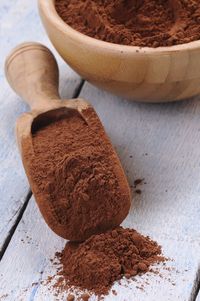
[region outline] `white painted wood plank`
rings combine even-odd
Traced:
[[[137,288],[139,282],[132,282],[127,286],[115,287],[118,293],[114,300],[123,301],[135,300],[140,301],[153,301],[157,300],[166,301],[189,301],[193,300],[196,287],[196,283],[200,258],[200,221],[199,217],[200,209],[200,185],[199,181],[200,167],[200,110],[199,97],[192,100],[180,103],[156,105],[131,103],[110,95],[99,90],[87,83],[83,88],[81,96],[89,100],[95,107],[101,118],[110,137],[117,150],[128,175],[130,184],[137,178],[145,178],[146,184],[141,184],[142,195],[136,195],[133,190],[134,201],[129,215],[123,224],[150,236],[162,245],[165,256],[172,258],[175,261],[168,261],[167,266],[172,267],[170,271],[162,270],[163,279],[158,274],[148,277],[149,285],[145,285],[144,291]],[[49,230],[42,219],[32,199],[0,265],[0,295],[9,294],[4,300],[55,300],[54,296],[45,285],[36,285],[32,287],[31,284],[54,273],[54,268],[49,260],[55,252],[61,249],[64,244],[64,240],[60,239]],[[59,300],[66,300],[66,295],[59,296]],[[107,301],[113,300],[113,295],[106,297]],[[28,244],[26,236],[31,237],[30,243]]]
[[[35,40],[43,42],[49,46],[49,42],[40,22],[37,10],[37,1],[27,0],[1,0],[0,3],[0,63],[0,124],[0,251],[9,232],[16,220],[18,214],[22,207],[28,192],[29,188],[23,169],[16,146],[14,134],[14,128],[16,119],[20,114],[28,109],[24,103],[12,92],[6,81],[4,74],[4,61],[6,56],[11,49],[19,43],[28,40]],[[71,98],[74,92],[80,83],[80,79],[59,57],[59,61],[61,68],[61,91],[64,88],[63,96]]]
[[[200,223],[199,219],[200,209],[200,183],[199,179],[200,169],[200,123],[199,119],[200,109],[199,97],[191,100],[178,103],[166,104],[142,104],[123,101],[118,98],[101,91],[88,84],[82,90],[81,96],[86,98],[92,102],[102,121],[118,152],[124,167],[127,170],[130,184],[137,178],[145,178],[146,185],[142,185],[142,196],[137,198],[134,207],[134,224],[141,230],[147,232],[150,228],[152,233],[157,233],[166,237],[179,239],[192,242],[195,240],[200,241]]]
[[[48,285],[37,283],[42,280],[46,280],[50,275],[55,275],[55,267],[49,260],[54,257],[55,252],[63,248],[65,241],[53,234],[44,222],[33,199],[32,199],[16,232],[0,264],[0,296],[7,296],[1,300],[8,300],[51,301],[55,300],[55,296],[52,290],[48,291]],[[116,301],[131,301],[133,296],[137,296],[137,301],[149,301],[160,300],[164,301],[179,300],[184,301],[189,299],[193,286],[193,279],[197,266],[196,255],[199,249],[199,243],[192,244],[155,236],[162,245],[166,255],[174,259],[173,263],[168,261],[167,266],[172,270],[161,269],[162,278],[158,275],[145,276],[141,278],[138,277],[136,282],[132,282],[126,287],[127,283],[123,280],[121,286],[115,284],[114,288],[117,292]],[[66,301],[66,293],[59,295],[59,300]],[[144,286],[144,291],[140,289],[141,285],[147,280],[149,284]],[[112,301],[113,295],[106,297],[105,301]],[[135,226],[132,222],[129,226]],[[95,300],[94,296],[91,300]]]

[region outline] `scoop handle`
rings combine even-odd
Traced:
[[[8,56],[5,63],[5,72],[8,82],[15,92],[19,95],[28,103],[32,110],[37,110],[37,111],[54,108],[56,105],[60,104],[60,98],[58,90],[59,76],[59,72],[57,63],[54,56],[48,48],[38,43],[31,42],[22,44],[16,47]]]

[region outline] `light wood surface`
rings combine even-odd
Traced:
[[[187,44],[170,47],[149,48],[145,47],[144,48],[120,45],[105,42],[91,38],[76,31],[64,23],[57,13],[54,6],[54,0],[39,0],[39,7],[41,16],[48,35],[57,50],[67,63],[84,78],[94,84],[117,95],[137,101],[150,102],[160,102],[180,100],[191,97],[200,93],[200,41],[198,41]]]
[[[61,105],[60,101],[58,101],[59,97],[58,91],[59,73],[57,63],[47,48],[38,43],[34,43],[30,42],[21,44],[14,49],[12,51],[8,56],[5,65],[5,70],[6,76],[10,85],[16,93],[24,99],[29,105],[32,111],[42,112],[42,111],[54,108],[54,106]]]
[[[19,43],[31,38],[45,43],[48,47],[53,48],[47,38],[40,21],[37,11],[37,5],[36,1],[18,0],[0,0],[0,38],[1,42],[0,53],[0,128],[0,256],[9,241],[17,221],[21,214],[25,201],[28,197],[29,187],[28,183],[17,147],[15,136],[15,122],[18,116],[28,110],[27,105],[20,100],[10,88],[4,75],[4,65],[5,59],[9,51]],[[61,76],[60,85],[60,89],[64,98],[70,98],[76,94],[81,82],[80,77],[62,61],[53,49],[54,54],[59,62]],[[34,23],[34,27],[29,25]]]
[[[59,80],[59,70],[54,56],[48,48],[41,44],[33,42],[28,42],[19,45],[8,55],[5,64],[5,73],[8,81],[13,90],[27,102],[31,109],[31,114],[33,119],[42,113],[61,108],[76,109],[80,111],[88,107],[88,103],[80,100],[74,101],[67,100],[61,102],[58,90]],[[27,116],[28,120],[30,120],[30,112]],[[19,119],[18,124],[21,123]]]

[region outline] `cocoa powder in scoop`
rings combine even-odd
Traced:
[[[176,45],[186,43],[200,39],[200,0],[78,0],[55,0],[56,9],[61,18],[69,25],[80,32],[94,38],[109,42],[126,45],[155,47]]]
[[[86,289],[97,295],[104,295],[108,293],[114,282],[124,277],[128,278],[143,274],[150,270],[150,266],[154,264],[165,260],[163,256],[161,256],[161,247],[154,241],[149,238],[142,235],[132,229],[126,229],[119,227],[115,229],[102,234],[92,236],[89,239],[82,243],[67,243],[63,251],[57,254],[57,257],[62,265],[62,269],[59,274],[63,278],[63,282],[59,282],[57,285],[64,289],[63,283],[69,285],[78,287],[83,290]]]
[[[37,202],[42,213],[47,222],[56,233],[70,240],[81,241],[87,238],[93,234],[100,233],[117,226],[121,223],[128,213],[130,205],[130,192],[128,183],[124,181],[119,160],[111,145],[109,140],[105,133],[100,121],[92,108],[83,111],[84,119],[77,111],[71,111],[65,116],[57,120],[43,126],[38,129],[33,127],[32,139],[23,140],[23,151],[24,163],[31,186]]]

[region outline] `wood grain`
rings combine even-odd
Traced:
[[[131,103],[110,95],[87,84],[83,88],[81,96],[91,101],[99,115],[113,143],[117,150],[132,186],[135,179],[144,178],[144,183],[136,188],[142,191],[141,195],[135,193],[135,189],[133,187],[133,204],[129,215],[123,225],[136,229],[158,241],[162,245],[164,255],[172,259],[168,261],[166,267],[160,269],[160,274],[139,278],[128,284],[123,280],[121,286],[115,285],[118,296],[109,295],[105,300],[128,301],[132,300],[143,301],[153,301],[157,300],[166,301],[193,301],[197,289],[200,258],[200,222],[199,218],[200,208],[200,185],[199,181],[200,163],[200,125],[199,118],[200,110],[199,97],[188,102],[155,105]],[[9,294],[4,300],[37,300],[52,301],[56,299],[52,291],[47,289],[47,285],[36,283],[55,273],[55,269],[49,259],[53,257],[55,251],[60,250],[65,242],[53,234],[46,226],[32,199],[0,265],[1,274],[0,279],[0,295]],[[66,294],[60,294],[59,300],[66,301]],[[149,282],[141,289],[145,281]],[[91,300],[95,300],[94,296]]]
[[[0,87],[1,85],[0,99],[0,184],[0,251],[11,229],[15,223],[29,191],[29,188],[16,146],[16,142],[14,134],[14,128],[17,117],[28,109],[26,105],[12,92],[8,85],[4,76],[4,61],[7,54],[16,44],[25,40],[34,39],[43,42],[47,45],[50,45],[43,30],[37,12],[37,5],[36,1],[24,0],[11,1],[1,0],[0,7],[0,20],[1,24],[0,37],[2,43],[0,59]],[[64,87],[64,92],[63,96],[69,98],[73,96],[81,82],[80,77],[76,74],[59,59],[60,67],[62,76],[60,84],[62,93]],[[34,23],[34,26],[29,25]]]

